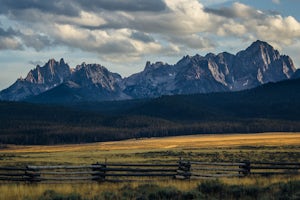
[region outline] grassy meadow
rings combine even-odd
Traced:
[[[51,165],[72,164],[70,165],[90,164],[107,161],[107,162],[148,163],[163,163],[167,162],[174,163],[181,157],[186,160],[209,161],[217,162],[224,161],[234,162],[243,160],[258,161],[265,161],[300,162],[300,133],[264,133],[260,134],[235,134],[213,135],[199,135],[131,140],[111,142],[71,145],[39,146],[25,146],[3,145],[0,151],[0,160],[1,166]],[[53,184],[46,184],[0,183],[0,200],[19,199],[118,199],[122,197],[129,199],[136,199],[140,193],[147,199],[161,199],[174,199],[172,195],[177,194],[178,199],[205,199],[209,198],[222,199],[239,199],[245,196],[249,199],[260,199],[254,193],[266,199],[276,199],[280,197],[287,199],[300,198],[300,176],[292,176],[250,177],[242,178],[223,178],[216,181],[212,180],[193,180],[189,181],[171,180],[164,181],[159,180],[124,183],[117,183]],[[293,196],[283,196],[289,194]]]

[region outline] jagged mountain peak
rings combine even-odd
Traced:
[[[63,58],[61,58],[59,64],[60,62],[60,65],[66,64]]]
[[[217,56],[213,53],[209,53],[205,55],[205,58],[213,58]]]
[[[279,53],[273,46],[266,42],[259,40],[258,40],[254,42],[248,47],[244,50],[240,52],[248,51],[246,52],[252,52],[260,50],[261,51],[265,50],[270,51],[275,51]]]
[[[239,64],[242,64],[246,70],[245,69],[245,73],[250,73],[249,70],[256,70],[256,73],[257,79],[260,83],[275,82],[279,80],[287,79],[292,76],[296,69],[290,57],[284,55],[280,55],[279,51],[272,46],[266,42],[258,40],[253,43],[245,50],[241,51],[237,53],[237,57],[239,60]]]
[[[244,57],[248,57],[255,54],[265,56],[265,55],[269,57],[269,59],[278,59],[280,58],[280,54],[279,54],[278,50],[277,50],[272,46],[268,43],[263,41],[258,40],[254,42],[245,50],[241,51],[237,53],[237,56]]]
[[[101,82],[101,79],[105,79],[109,77],[113,77],[118,79],[122,79],[121,75],[111,72],[105,67],[99,64],[86,64],[85,62],[80,65],[77,65],[75,69],[72,73],[74,74],[78,74],[81,73],[81,76],[85,75],[87,79],[90,79],[95,83]]]
[[[147,61],[145,66],[144,71],[149,71],[154,70],[166,65],[170,65],[161,61],[158,61],[154,63],[152,63],[149,61]]]
[[[61,83],[66,77],[70,76],[70,67],[65,63],[63,59],[59,60],[61,61],[59,62],[52,58],[43,66],[41,68],[38,64],[36,68],[31,70],[28,74],[25,80],[32,83],[45,84],[57,84],[57,82]]]
[[[192,57],[189,55],[185,55],[187,56],[183,56],[175,65],[177,66],[186,65],[189,61],[190,63],[190,61]]]
[[[30,71],[25,79],[19,79],[9,88],[0,92],[0,99],[7,100],[22,100],[30,96],[38,95],[48,90],[52,89],[43,99],[47,99],[56,94],[58,95],[68,91],[75,97],[80,93],[80,98],[70,98],[72,99],[89,100],[113,100],[133,98],[151,98],[166,95],[217,92],[234,91],[248,89],[270,82],[275,82],[291,78],[295,72],[295,68],[291,58],[287,56],[283,56],[269,44],[258,39],[247,48],[239,52],[235,55],[225,52],[217,54],[209,53],[204,56],[197,54],[193,56],[187,55],[180,59],[176,64],[172,65],[162,62],[158,62],[152,63],[147,61],[143,71],[132,75],[123,79],[119,74],[110,72],[107,68],[99,64],[86,64],[85,62],[71,69],[62,58],[58,61],[51,59],[43,66],[38,66],[34,69]],[[70,99],[66,95],[63,99]]]
[[[53,58],[49,59],[48,61],[44,66],[44,67],[48,67],[53,68],[54,66],[58,66],[58,67],[66,65],[66,64],[63,58],[62,58],[58,61],[57,61]],[[37,68],[39,66],[38,64]]]
[[[59,63],[53,58],[49,59],[49,61],[47,63],[47,65],[51,65],[52,66],[57,63]]]
[[[83,69],[87,70],[86,69],[94,67],[92,68],[104,68],[99,64],[88,64],[85,62],[84,62],[81,64],[76,66],[75,69],[75,70],[79,70]]]
[[[264,41],[258,40],[257,40],[251,44],[248,48],[252,48],[256,46],[264,46],[269,48],[273,48],[270,44]]]

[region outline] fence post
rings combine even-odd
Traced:
[[[246,176],[250,174],[251,172],[251,164],[249,160],[245,160],[244,163],[245,165],[242,166],[242,169],[245,170],[241,173],[244,173],[242,174]]]
[[[178,173],[176,173],[180,176],[183,176],[185,180],[186,179],[190,179],[191,175],[191,165],[189,161],[182,161],[181,156],[180,158],[178,168]]]
[[[105,181],[106,176],[105,178],[106,169],[105,171],[106,167],[106,162],[105,164],[101,164],[97,162],[98,163],[94,164],[91,165],[96,167],[91,170],[95,172],[99,172],[98,177],[93,180],[100,181]]]
[[[39,182],[42,180],[40,179],[39,179],[41,174],[39,172],[38,174],[38,169],[34,169],[29,167],[30,166],[26,166],[25,172],[25,176],[26,176],[25,180],[30,182],[31,183],[35,182]]]

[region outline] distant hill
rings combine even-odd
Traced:
[[[176,135],[215,133],[241,133],[283,131],[300,131],[300,79],[294,79],[275,83],[269,83],[246,91],[187,95],[164,96],[154,99],[96,102],[79,102],[57,105],[36,104],[19,102],[0,102],[0,143],[29,144],[43,144],[76,143],[106,141],[145,137],[158,137]]]
[[[120,101],[102,102],[85,102],[71,104],[67,104],[74,109],[78,109],[99,112],[103,114],[126,115],[143,115],[162,118],[170,120],[215,120],[238,119],[256,118],[289,119],[297,120],[300,119],[300,79],[293,79],[274,83],[270,83],[247,90],[235,92],[229,92],[202,94],[184,95],[178,95],[164,96],[153,99],[147,99]]]
[[[300,79],[290,80],[275,83],[269,83],[250,90],[240,91],[241,92],[219,93],[189,95],[164,96],[145,103],[136,107],[129,109],[129,113],[160,117],[169,119],[196,120],[238,119],[257,118],[287,119],[300,120]]]

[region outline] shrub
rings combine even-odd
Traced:
[[[92,199],[95,200],[103,200],[101,199],[110,200],[117,200],[119,199],[117,195],[113,192],[109,191],[105,191],[107,192],[102,192],[100,196],[97,196]]]
[[[39,200],[82,200],[81,196],[78,194],[74,194],[74,193],[66,195],[60,194],[52,190],[46,190],[39,198]]]
[[[295,199],[300,196],[300,181],[291,181],[287,183],[283,183],[279,184],[279,190],[276,195],[280,200],[289,199]]]
[[[224,184],[217,180],[208,180],[203,182],[198,186],[198,190],[203,193],[206,194],[212,194],[221,193],[223,189],[224,185]]]
[[[154,191],[148,195],[148,199],[151,200],[157,200],[155,199],[165,200],[169,199],[176,200],[182,199],[181,196],[181,192],[175,188],[173,187],[166,187],[164,188],[159,188],[158,190]]]

